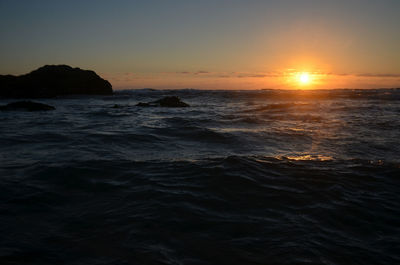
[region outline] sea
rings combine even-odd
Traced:
[[[289,90],[228,91],[184,89],[180,90],[140,89],[117,91],[111,96],[77,96],[34,100],[57,107],[54,111],[34,112],[12,111],[0,112],[0,264],[99,264],[182,265],[233,264],[400,264],[400,89],[358,90]],[[191,106],[186,108],[138,107],[137,103],[157,100],[166,96],[177,96]],[[16,100],[0,99],[0,106]]]

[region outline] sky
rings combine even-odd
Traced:
[[[0,74],[24,74],[46,64],[66,64],[84,69],[91,69],[110,81],[115,89],[138,88],[157,88],[240,89],[367,88],[400,87],[400,0],[394,0],[281,0],[277,1],[259,0],[145,0],[141,1],[129,0],[68,0],[0,0]],[[299,77],[305,73],[309,76],[309,82],[301,84]]]

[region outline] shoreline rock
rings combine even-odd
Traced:
[[[0,75],[0,98],[50,98],[58,96],[75,95],[112,95],[113,93],[112,87],[110,83],[99,76],[93,71],[87,70],[83,70],[79,68],[75,68],[65,65],[46,65],[27,74],[18,76],[8,75]]]

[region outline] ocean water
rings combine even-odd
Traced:
[[[56,107],[54,112],[0,112],[0,264],[255,264],[400,264],[400,90],[254,91],[205,91],[193,90],[163,91],[145,89],[118,92],[112,97],[73,97],[38,100]],[[134,105],[141,101],[150,101],[174,94],[192,106],[188,108],[142,108]],[[1,105],[12,101],[2,99]]]

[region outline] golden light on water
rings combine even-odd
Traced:
[[[317,155],[303,154],[305,155],[300,155],[294,156],[296,155],[290,156],[286,156],[284,157],[290,160],[301,161],[319,161],[323,162],[328,161],[332,161],[334,158],[330,156],[322,155]]]

